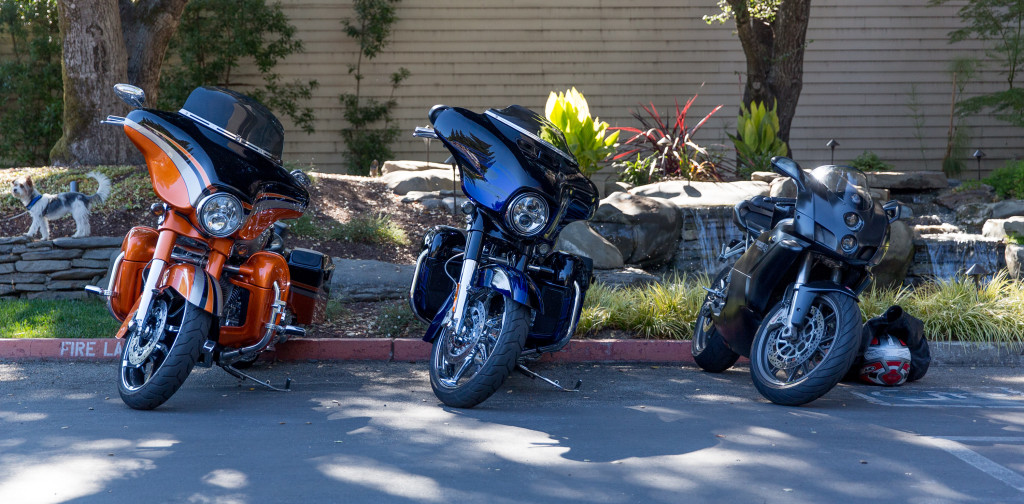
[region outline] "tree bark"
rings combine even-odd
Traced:
[[[738,34],[747,62],[747,78],[742,102],[747,105],[754,101],[762,102],[770,107],[773,101],[777,101],[780,130],[778,135],[788,146],[792,122],[802,88],[803,62],[811,0],[782,0],[774,20],[770,23],[752,17],[747,8],[748,0],[727,0],[733,10]]]
[[[119,9],[127,55],[127,74],[128,82],[141,88],[146,92],[148,104],[157,102],[162,64],[171,39],[178,29],[181,17],[188,0],[119,0]]]
[[[128,108],[113,93],[114,83],[125,82],[127,75],[126,54],[116,0],[58,0],[58,11],[63,53],[62,57],[64,92],[63,135],[51,151],[50,158],[53,163],[72,165],[127,164],[137,160],[136,151],[121,129],[99,123],[108,114],[124,115]]]

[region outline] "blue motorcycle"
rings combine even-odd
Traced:
[[[437,225],[425,232],[409,297],[413,313],[429,324],[423,339],[433,343],[429,373],[433,392],[446,406],[470,408],[489,398],[516,367],[529,375],[559,385],[528,370],[519,360],[562,349],[575,331],[592,274],[592,262],[587,258],[552,250],[559,232],[570,222],[591,218],[599,202],[596,186],[582,174],[561,132],[545,118],[528,109],[515,105],[479,114],[465,109],[438,105],[428,112],[433,128],[416,128],[414,136],[440,140],[453,156],[449,159],[458,167],[467,202],[460,207],[468,222],[465,229]]]

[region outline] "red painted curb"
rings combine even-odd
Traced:
[[[316,360],[391,360],[392,344],[391,339],[377,338],[342,338],[338,339],[293,339],[279,345],[269,358],[281,361]]]
[[[431,345],[416,338],[386,339],[382,338],[310,339],[292,339],[277,346],[276,350],[266,355],[266,359],[282,361],[325,360],[361,360],[411,362],[421,362],[429,360]],[[545,354],[543,361],[557,362],[693,362],[689,349],[690,341],[668,340],[573,340],[562,350],[553,354]],[[0,339],[0,360],[57,360],[80,361],[115,360],[120,356],[122,340],[110,339]]]
[[[397,362],[407,362],[428,361],[430,357],[432,345],[418,338],[414,339],[408,338],[398,338],[393,340],[393,360]]]

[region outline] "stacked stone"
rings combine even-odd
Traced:
[[[111,260],[118,254],[123,237],[58,238],[50,241],[31,241],[24,236],[0,238],[0,298],[53,299],[81,299],[85,297],[84,286],[100,284],[108,272]]]

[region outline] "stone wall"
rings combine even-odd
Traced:
[[[112,258],[118,254],[123,237],[58,238],[48,241],[31,241],[26,237],[0,238],[0,299],[20,298],[35,299],[81,299],[85,297],[84,285],[106,285],[105,279]]]

